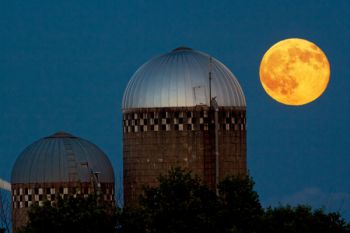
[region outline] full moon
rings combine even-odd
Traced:
[[[303,39],[294,38],[283,40],[273,45],[263,56],[260,66],[260,81],[267,94],[277,101],[287,105],[303,105],[311,102],[318,98],[325,90],[328,84],[330,76],[330,66],[327,58],[323,51],[318,46],[311,42]]]

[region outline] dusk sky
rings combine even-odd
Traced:
[[[91,141],[104,150],[113,163],[118,183],[122,173],[122,134],[121,105],[124,89],[136,69],[151,58],[183,45],[205,52],[220,60],[233,72],[241,84],[247,100],[248,168],[256,183],[256,189],[264,206],[272,205],[304,203],[334,211],[339,211],[350,221],[350,123],[350,1],[307,0],[281,1],[266,0],[262,1],[190,1],[186,0],[168,1],[83,1],[0,1],[0,177],[9,181],[12,167],[17,157],[26,146],[41,138],[62,130]],[[331,66],[330,82],[324,94],[312,103],[297,107],[283,105],[270,98],[264,91],[259,80],[259,67],[261,59],[267,49],[280,40],[293,37],[304,38],[317,44],[326,54]]]

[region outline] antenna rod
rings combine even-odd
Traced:
[[[209,60],[209,102],[211,108],[212,105],[211,103],[212,99],[211,87],[212,75],[212,58],[210,55]]]
[[[215,159],[215,178],[216,194],[219,195],[218,185],[220,176],[219,177],[220,168],[219,147],[219,137],[218,139],[219,133],[219,116],[218,118],[219,111],[219,107],[215,97],[211,100],[214,111],[214,122],[215,128],[214,135],[215,135],[214,139],[215,145],[214,149]]]
[[[212,98],[211,81],[212,83],[212,58],[210,55],[209,60],[209,91],[210,105],[210,109],[214,109],[214,124],[215,128],[214,135],[215,135],[214,139],[215,145],[214,149],[215,161],[215,185],[216,195],[219,195],[219,191],[218,186],[220,177],[219,174],[220,168],[219,159],[219,136],[218,138],[219,132],[219,118],[218,116],[219,112],[219,108],[218,104],[216,100],[216,97]]]

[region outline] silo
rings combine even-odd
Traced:
[[[180,47],[170,52],[152,59],[141,66],[132,77],[125,90],[122,104],[123,112],[123,147],[124,179],[124,200],[126,205],[132,205],[136,203],[144,185],[156,185],[158,176],[165,173],[171,168],[179,166],[187,168],[200,177],[214,190],[219,180],[229,175],[243,175],[247,174],[246,159],[246,104],[244,95],[239,83],[230,70],[218,60],[205,53],[185,47]]]
[[[14,233],[28,221],[27,212],[29,207],[35,203],[42,205],[45,200],[52,202],[59,196],[63,198],[80,196],[87,197],[92,194],[98,194],[99,198],[109,202],[114,206],[114,172],[110,161],[103,151],[91,142],[64,132],[59,132],[41,139],[28,146],[18,157],[13,167],[11,181],[12,186],[13,226]]]

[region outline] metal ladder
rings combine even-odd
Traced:
[[[68,178],[70,183],[75,183],[77,180],[77,164],[70,140],[66,140],[66,138],[63,143],[64,143],[64,150],[65,148],[68,164]]]

